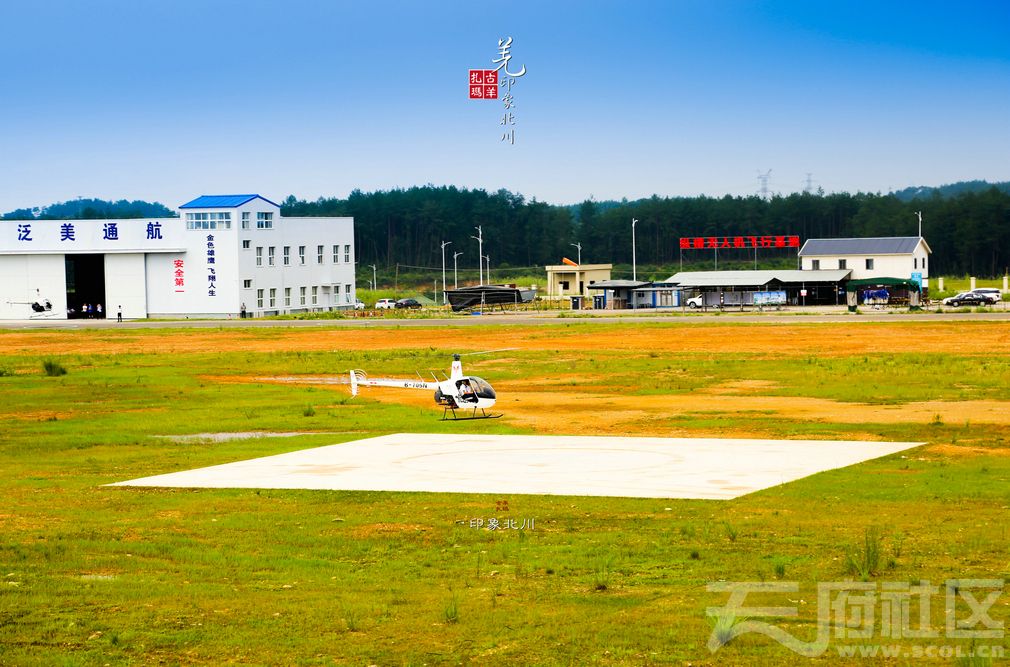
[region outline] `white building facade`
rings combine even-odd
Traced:
[[[0,221],[0,319],[27,319],[31,317],[81,317],[86,303],[93,311],[101,303],[104,317],[115,317],[121,309],[124,318],[237,317],[244,310],[251,316],[353,308],[356,299],[353,218],[281,218],[278,205],[258,195],[216,195],[200,197],[181,206],[179,218]],[[48,307],[40,313],[31,307],[34,302]]]
[[[802,270],[851,270],[850,279],[863,279],[888,277],[906,279],[921,278],[922,287],[928,287],[930,247],[922,237],[882,237],[870,238],[808,239],[799,252]]]

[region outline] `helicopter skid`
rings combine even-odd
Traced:
[[[440,421],[460,421],[471,420],[494,419],[502,417],[504,414],[488,414],[481,408],[481,415],[476,415],[476,407],[473,411],[470,416],[457,416],[456,411],[450,408],[446,408],[443,413],[443,417]],[[452,412],[452,417],[447,417],[448,412]]]

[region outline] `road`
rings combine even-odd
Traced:
[[[0,321],[0,329],[29,330],[83,330],[193,328],[329,327],[419,327],[493,325],[542,325],[625,322],[644,323],[709,324],[713,322],[742,323],[836,323],[891,322],[1010,321],[1010,311],[986,312],[932,312],[910,313],[906,311],[862,311],[855,315],[839,307],[807,307],[779,311],[757,312],[712,312],[704,313],[674,311],[650,312],[644,315],[634,311],[546,311],[496,312],[479,316],[423,317],[418,318],[360,317],[345,319],[298,320],[263,319],[163,320],[137,320],[118,323],[114,320],[59,320],[53,319]]]

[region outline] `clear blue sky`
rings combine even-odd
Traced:
[[[97,0],[66,2],[41,0],[0,4],[0,156],[0,211],[86,196],[157,200],[173,207],[198,194],[256,192],[271,198],[345,196],[355,187],[366,191],[431,183],[510,190],[553,203],[627,197],[754,193],[758,171],[772,169],[770,189],[784,193],[801,190],[808,171],[825,191],[876,191],[973,179],[1010,180],[1010,2],[752,1],[424,3],[417,2],[191,1]],[[513,36],[511,69],[528,69],[513,88],[516,145],[501,143],[502,102],[467,99],[467,70],[493,66],[498,37]]]

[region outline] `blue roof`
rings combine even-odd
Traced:
[[[257,194],[240,194],[236,195],[203,195],[191,201],[180,206],[179,208],[233,208],[238,207],[254,199],[261,199],[279,208],[279,205]]]

